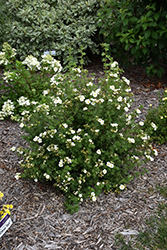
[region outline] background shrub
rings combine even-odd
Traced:
[[[96,11],[99,6],[99,0],[83,0],[79,1],[71,0],[55,0],[57,1],[49,0],[46,1],[42,0],[8,0],[5,4],[10,16],[6,25],[6,32],[4,36],[4,42],[8,42],[13,47],[17,49],[18,56],[22,61],[28,55],[32,55],[38,58],[44,51],[51,50],[56,50],[56,59],[62,60],[63,64],[66,63],[67,57],[69,54],[69,47],[71,50],[74,61],[78,61],[78,52],[81,46],[83,46],[85,50],[88,49],[93,53],[97,52],[97,47],[93,39],[97,29],[95,19]]]
[[[148,74],[156,74],[160,77],[164,72],[164,63],[166,59],[167,55],[167,48],[166,44],[167,34],[167,6],[166,1],[139,1],[135,0],[133,1],[123,0],[119,1],[111,0],[105,0],[101,2],[101,8],[98,12],[98,25],[100,29],[100,33],[103,34],[105,42],[109,43],[111,48],[110,52],[115,53],[116,57],[125,65],[132,63],[136,63],[146,68]]]

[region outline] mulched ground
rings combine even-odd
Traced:
[[[0,250],[41,250],[45,249],[52,250],[59,249],[64,250],[81,249],[88,250],[92,249],[97,250],[101,249],[105,250],[114,249],[118,249],[114,245],[114,234],[122,232],[127,236],[127,241],[130,234],[135,234],[142,228],[146,228],[145,219],[152,215],[161,201],[167,202],[155,189],[157,183],[166,184],[167,178],[167,144],[154,146],[158,149],[159,154],[153,163],[151,162],[146,166],[149,172],[142,177],[135,179],[127,185],[127,189],[118,196],[111,193],[107,195],[101,194],[96,203],[86,201],[80,206],[80,210],[72,215],[68,214],[63,205],[64,197],[51,186],[33,182],[30,180],[21,180],[16,181],[14,177],[15,173],[22,171],[18,164],[19,158],[9,149],[13,146],[23,146],[27,143],[21,137],[21,130],[17,124],[10,121],[0,121],[0,190],[5,194],[3,202],[13,204],[12,218],[13,224],[11,227],[0,240]],[[167,86],[167,74],[161,79],[154,77],[148,77],[140,67],[133,66],[125,70],[124,74],[131,82],[131,88],[134,95],[133,109],[142,104],[144,107],[140,119],[143,119],[151,102],[154,106],[158,106],[158,90],[162,93]],[[95,73],[97,77],[103,76],[103,69],[100,60],[98,58],[86,67],[90,73]]]

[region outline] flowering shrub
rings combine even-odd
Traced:
[[[14,208],[13,207],[13,205],[3,205],[2,210],[0,210],[0,220],[2,220],[6,215],[7,214],[11,215],[10,214],[10,209]],[[4,195],[3,194],[0,190],[0,201],[2,199]]]
[[[95,76],[88,77],[87,71],[80,68],[72,68],[64,74],[56,74],[49,78],[50,81],[43,93],[42,102],[36,102],[30,101],[27,97],[26,102],[30,102],[33,111],[27,110],[27,104],[23,103],[22,107],[24,108],[20,122],[20,126],[26,133],[24,139],[29,142],[30,148],[14,147],[11,150],[18,153],[22,158],[20,163],[24,170],[24,173],[15,175],[17,179],[21,177],[34,179],[35,182],[49,182],[64,193],[66,198],[65,207],[71,212],[77,211],[79,207],[79,203],[88,198],[95,202],[98,195],[103,191],[108,192],[112,190],[119,192],[125,189],[127,184],[138,172],[137,168],[143,161],[154,160],[151,154],[155,153],[149,144],[149,138],[142,128],[143,122],[135,123],[135,119],[141,111],[138,109],[130,112],[132,97],[129,80],[124,77],[120,78],[120,70],[117,62],[112,62],[111,58],[108,64],[104,58],[105,77],[98,80],[98,85],[94,85],[93,78]]]
[[[151,106],[146,117],[145,124],[145,129],[151,137],[151,139],[156,141],[162,144],[163,143],[167,142],[167,89],[166,89],[163,94],[162,98],[159,98],[159,106],[156,108],[152,108]]]
[[[43,91],[48,88],[49,84],[48,76],[52,77],[55,73],[59,73],[62,68],[59,61],[55,60],[51,55],[42,55],[42,59],[40,63],[34,56],[28,55],[23,62],[16,60],[16,50],[12,48],[8,43],[4,43],[3,48],[1,53],[0,51],[0,63],[4,68],[4,75],[0,82],[0,91],[1,95],[0,104],[0,119],[4,119],[4,118],[9,116],[13,119],[19,120],[18,116],[25,108],[31,110],[31,104],[36,103],[36,101],[42,101],[41,99]]]

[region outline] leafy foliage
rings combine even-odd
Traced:
[[[41,0],[23,0],[19,1],[15,0],[8,0],[6,3],[6,8],[10,14],[10,17],[6,25],[6,34],[4,38],[5,43],[7,41],[10,45],[16,48],[18,55],[21,60],[24,60],[27,55],[32,55],[38,58],[45,51],[56,50],[56,58],[65,64],[69,53],[69,47],[72,51],[73,58],[77,63],[78,59],[78,51],[82,45],[86,51],[88,47],[92,53],[97,52],[97,47],[92,38],[96,32],[95,14],[100,2],[95,0],[82,1],[68,0],[47,1]]]
[[[154,1],[122,1],[109,0],[101,2],[101,8],[98,12],[98,25],[100,29],[100,33],[102,33],[104,37],[105,42],[109,43],[111,47],[111,53],[115,53],[116,57],[117,57],[126,65],[132,63],[136,63],[146,68],[148,75],[152,75],[157,74],[160,78],[164,71],[163,60],[165,60],[167,55],[166,38],[167,40],[167,13],[166,4],[161,3],[161,5]],[[127,56],[122,57],[123,53]]]
[[[159,106],[156,108],[152,108],[151,106],[146,117],[145,124],[145,128],[150,136],[151,136],[152,140],[154,140],[161,144],[167,142],[167,90],[165,90],[162,97],[159,98]],[[154,128],[149,125],[152,123],[156,124],[157,128],[155,131]]]

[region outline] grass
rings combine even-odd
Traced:
[[[163,203],[162,201],[159,205],[158,209],[155,213],[154,216],[150,217],[146,222],[147,226],[147,228],[144,232],[140,232],[139,235],[134,238],[133,248],[132,246],[132,242],[130,241],[126,244],[124,236],[120,235],[121,234],[116,235],[115,239],[115,243],[116,249],[123,250],[167,250],[167,204]],[[166,198],[167,198],[167,187],[164,185],[157,185],[157,190],[160,194]]]

